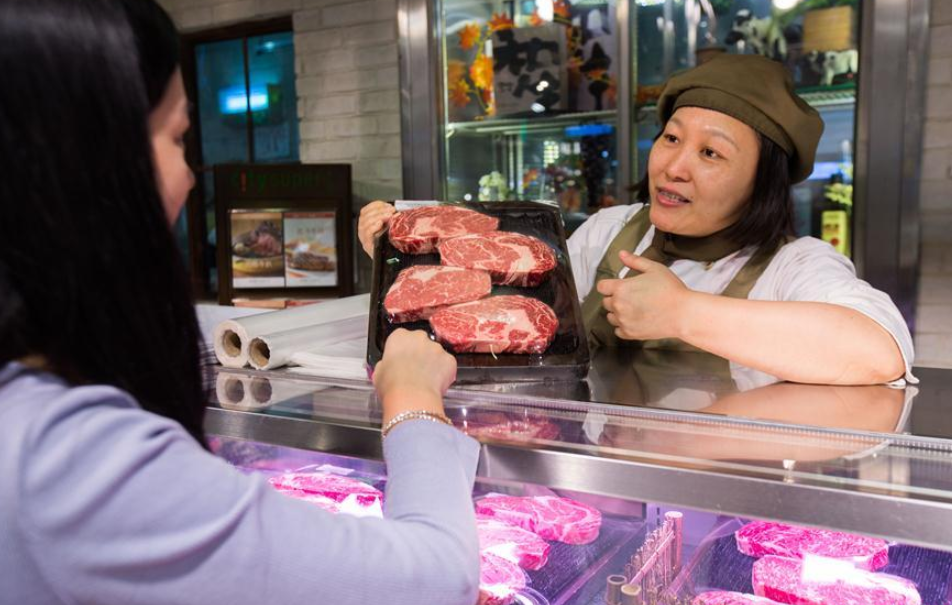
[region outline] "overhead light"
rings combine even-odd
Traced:
[[[773,0],[773,4],[776,9],[781,10],[787,10],[791,9],[798,4],[800,0]]]

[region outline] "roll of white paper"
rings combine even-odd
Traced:
[[[343,341],[358,340],[366,341],[368,330],[368,318],[366,314],[332,322],[303,327],[298,329],[262,335],[251,339],[249,346],[249,364],[257,370],[270,370],[289,364],[294,354],[305,351],[317,351]]]
[[[368,316],[370,300],[369,294],[364,294],[251,316],[223,321],[216,326],[214,333],[214,349],[219,362],[226,367],[239,368],[248,365],[250,341],[258,336],[299,329],[309,326],[329,323],[351,318]]]

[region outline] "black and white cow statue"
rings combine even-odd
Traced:
[[[858,70],[858,51],[853,48],[841,51],[812,51],[805,56],[810,68],[820,76],[819,84],[823,86],[830,86],[837,75],[856,74]]]
[[[735,44],[742,41],[752,49],[754,53],[762,55],[775,60],[784,61],[787,57],[787,51],[788,37],[797,35],[795,31],[782,31],[776,19],[769,17],[763,18],[754,17],[749,9],[741,9],[736,13],[732,24],[732,28],[725,39],[725,44]]]

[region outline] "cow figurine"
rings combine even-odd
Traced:
[[[820,86],[830,86],[836,76],[846,74],[856,74],[858,70],[858,51],[853,48],[841,51],[811,51],[807,56],[808,64],[816,73],[820,74]]]
[[[736,13],[732,24],[732,28],[725,39],[725,44],[735,44],[743,40],[756,53],[778,61],[784,61],[787,56],[787,37],[780,27],[776,19],[770,17],[764,18],[754,17],[749,9],[741,9]]]

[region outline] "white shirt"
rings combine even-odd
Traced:
[[[889,296],[857,277],[852,262],[827,243],[812,237],[802,237],[782,247],[756,282],[747,297],[751,300],[776,301],[804,301],[837,304],[856,310],[875,321],[893,336],[902,353],[906,368],[905,379],[913,383],[919,382],[910,372],[914,357],[912,338],[905,320]],[[592,290],[596,270],[611,243],[623,227],[645,205],[633,204],[603,209],[583,223],[568,240],[570,259],[580,301]],[[720,295],[755,252],[757,247],[747,247],[713,263],[709,268],[706,263],[688,260],[676,260],[668,267],[691,290]],[[655,232],[652,225],[633,252],[640,254],[649,247]],[[622,278],[629,270],[625,267],[618,274]]]

